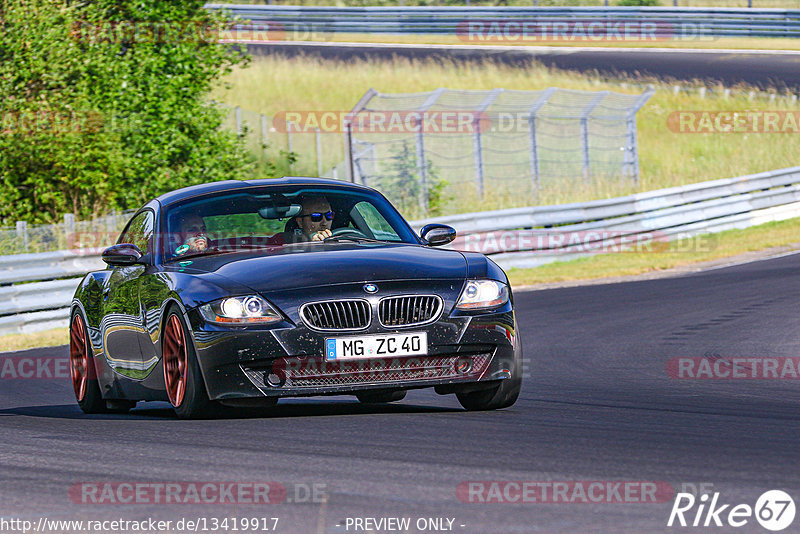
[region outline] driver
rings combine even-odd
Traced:
[[[334,214],[328,201],[324,196],[310,196],[303,199],[301,213],[293,218],[297,223],[300,235],[296,235],[295,239],[299,241],[320,241],[332,236],[331,227],[333,222]]]
[[[180,229],[180,240],[182,244],[174,251],[179,255],[191,252],[200,252],[205,251],[208,247],[208,240],[206,234],[206,227],[202,217],[192,212],[184,214],[180,217],[178,225]]]

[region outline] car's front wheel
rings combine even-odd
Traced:
[[[515,332],[517,336],[514,347],[514,362],[510,377],[502,380],[495,386],[477,391],[455,393],[459,402],[466,410],[472,411],[493,410],[507,408],[515,403],[520,393],[522,380],[522,348],[521,343],[515,321]]]
[[[467,410],[472,411],[493,410],[505,408],[514,404],[518,397],[521,387],[521,379],[508,378],[501,381],[498,385],[488,389],[466,393],[456,393],[459,403]]]
[[[204,384],[194,348],[189,337],[189,332],[184,320],[177,307],[173,307],[169,312],[165,323],[162,344],[162,362],[164,373],[165,387],[168,399],[178,417],[188,419],[204,417],[210,415],[215,404],[210,401]]]

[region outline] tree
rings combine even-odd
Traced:
[[[254,164],[237,135],[220,129],[224,112],[206,101],[209,89],[234,66],[246,64],[248,57],[232,47],[219,42],[220,30],[224,28],[226,14],[203,9],[201,1],[125,0],[99,0],[80,2],[65,0],[0,0],[0,220],[6,224],[18,219],[34,222],[52,222],[68,211],[83,219],[114,209],[134,208],[153,196],[183,186],[217,180],[248,178]]]
[[[410,142],[404,141],[401,146],[393,151],[389,168],[389,173],[379,178],[378,183],[379,188],[400,210],[408,218],[414,218],[440,215],[444,206],[450,199],[445,193],[445,188],[449,183],[439,177],[438,171],[428,159],[425,173],[427,189],[423,190],[423,182],[417,162],[416,152]],[[421,200],[427,205],[427,212],[420,208]]]

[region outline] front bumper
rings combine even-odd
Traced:
[[[428,353],[424,356],[393,358],[372,358],[329,363],[324,357],[325,339],[338,334],[314,332],[303,325],[286,322],[269,329],[219,327],[204,322],[197,311],[189,312],[197,355],[209,395],[212,400],[350,394],[365,390],[388,389],[409,389],[438,386],[445,388],[507,379],[521,370],[521,352],[518,348],[513,309],[510,303],[490,313],[444,316],[434,323],[425,326],[396,329],[375,327],[363,334],[426,332],[428,337]]]

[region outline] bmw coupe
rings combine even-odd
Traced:
[[[168,401],[181,419],[217,414],[221,406],[249,407],[275,404],[280,397],[353,395],[366,404],[400,401],[409,389],[433,387],[437,394],[454,394],[466,410],[488,410],[509,407],[516,401],[522,381],[522,352],[508,279],[502,269],[484,255],[441,248],[456,237],[454,228],[430,223],[417,234],[385,197],[373,189],[341,181],[305,178],[286,178],[273,180],[215,182],[172,191],[150,201],[134,214],[115,244],[102,253],[106,269],[87,274],[73,296],[70,323],[70,366],[73,389],[79,406],[86,413],[127,411],[139,401]]]

